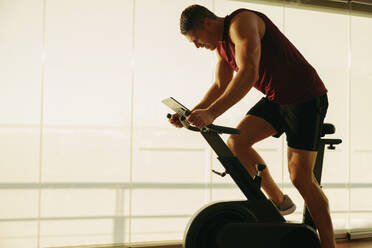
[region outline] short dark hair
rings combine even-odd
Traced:
[[[180,19],[180,30],[183,35],[187,34],[189,31],[202,26],[205,17],[213,20],[217,20],[217,16],[212,12],[205,7],[200,5],[192,5],[188,7],[182,12]]]

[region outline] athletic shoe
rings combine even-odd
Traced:
[[[280,212],[282,216],[291,214],[292,213],[296,210],[296,206],[293,202],[288,195],[284,195],[284,198],[283,202],[277,205],[276,205]]]

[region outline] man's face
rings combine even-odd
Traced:
[[[198,48],[205,48],[211,50],[212,50],[216,49],[217,45],[216,42],[213,41],[213,37],[212,33],[205,29],[194,29],[196,30],[191,30],[185,35],[188,40],[193,43]]]

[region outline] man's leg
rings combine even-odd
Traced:
[[[251,146],[259,141],[271,136],[278,132],[272,127],[272,125],[263,119],[252,115],[247,115],[239,124],[237,128],[242,132],[238,135],[231,135],[227,142],[228,145],[234,154],[234,155],[238,157],[241,162],[248,171],[253,178],[257,173],[255,165],[258,163],[265,164],[265,163],[258,153]],[[274,203],[279,204],[283,201],[283,194],[271,176],[269,171],[267,167],[264,171],[262,175],[262,187],[268,196]]]
[[[315,163],[317,152],[315,151],[311,151],[296,149],[288,147],[288,165],[290,176],[292,182],[304,199],[313,220],[319,232],[321,243],[323,248],[335,248],[336,246],[332,222],[331,220],[328,200],[316,180],[313,174],[313,168]]]

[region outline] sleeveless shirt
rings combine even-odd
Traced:
[[[267,16],[262,13],[246,9],[239,9],[224,18],[224,25],[223,40],[218,42],[217,50],[221,57],[229,64],[231,68],[237,72],[239,69],[236,63],[235,56],[235,46],[229,36],[229,29],[232,18],[242,11],[250,11],[256,14],[265,22],[266,30],[261,42],[261,55],[259,65],[259,78],[253,86],[267,96],[268,100],[283,105],[289,105],[296,104],[308,101],[316,97],[326,94],[327,90],[316,71],[306,60],[303,56],[289,40],[284,35]]]

